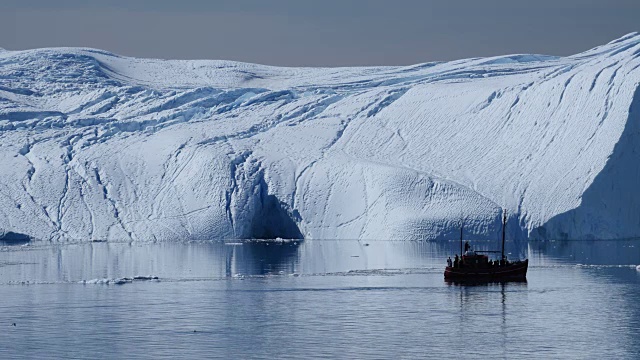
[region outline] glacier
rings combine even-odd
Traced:
[[[508,212],[508,236],[514,239],[612,239],[640,237],[640,86],[640,34],[634,33],[574,56],[512,55],[390,67],[300,68],[208,60],[183,61],[129,58],[89,48],[54,48],[19,51],[0,50],[0,234],[49,241],[85,241],[106,240],[149,241],[266,238],[300,238],[434,240],[457,238],[462,217],[466,238],[497,239],[503,209]]]

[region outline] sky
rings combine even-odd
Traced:
[[[109,1],[53,0],[1,0],[0,5],[0,47],[10,50],[66,46],[97,48],[128,56],[174,59],[220,59],[286,66],[406,65],[427,62],[519,53],[533,53],[553,55],[570,55],[601,45],[634,31],[640,31],[640,0],[302,0],[115,0]]]

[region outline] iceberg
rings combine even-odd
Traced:
[[[0,233],[47,241],[149,241],[271,238],[439,240],[457,238],[462,217],[467,238],[498,239],[503,208],[508,213],[508,236],[513,239],[614,239],[640,236],[640,140],[640,35],[635,33],[574,56],[512,55],[391,67],[299,68],[207,60],[184,61],[130,58],[88,48],[55,48],[0,52]]]

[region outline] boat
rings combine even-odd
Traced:
[[[461,226],[460,243],[462,256],[459,259],[457,253],[453,262],[450,257],[444,272],[444,280],[451,281],[461,282],[468,281],[472,282],[483,281],[526,281],[526,275],[528,267],[528,259],[516,261],[509,261],[504,253],[505,244],[506,212],[503,212],[502,233],[502,247],[501,251],[473,251],[467,241],[465,244],[464,254],[462,248],[464,222]],[[490,261],[489,256],[482,253],[501,253],[500,260]]]

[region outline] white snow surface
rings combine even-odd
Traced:
[[[399,67],[285,68],[226,61],[178,61],[129,58],[94,49],[60,48],[0,52],[0,234],[12,232],[52,241],[229,239],[244,238],[441,239],[457,238],[461,216],[465,218],[465,238],[498,238],[502,208],[509,214],[508,236],[518,239],[606,239],[640,237],[640,90],[640,35],[635,33],[583,53],[563,58],[538,55],[514,55]]]

